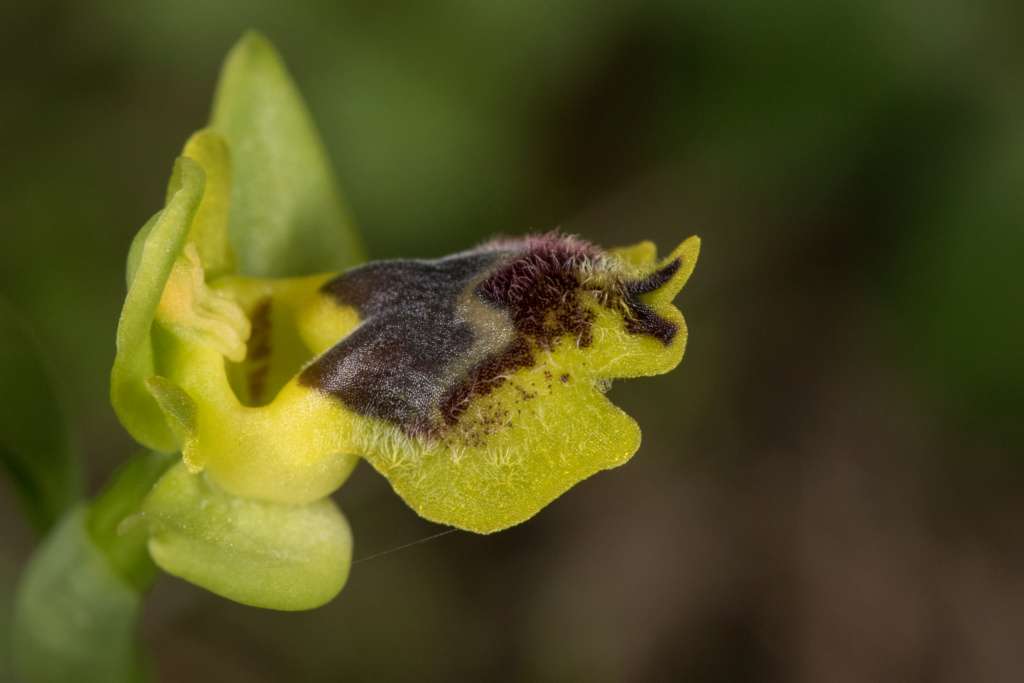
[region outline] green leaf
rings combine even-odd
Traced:
[[[247,605],[282,610],[310,609],[328,602],[341,590],[347,578],[351,555],[351,534],[345,518],[328,497],[302,506],[236,497],[221,489],[204,474],[190,474],[183,463],[170,469],[143,504],[139,519],[148,521],[151,535],[149,548],[155,562],[166,571],[230,599]]]
[[[91,539],[86,527],[87,509],[81,505],[68,514],[49,536],[28,565],[19,587],[14,609],[13,646],[15,668],[25,680],[35,683],[118,683],[142,680],[144,676],[143,658],[135,633],[135,626],[141,607],[141,594],[123,582]]]
[[[249,31],[232,50],[225,63],[215,97],[211,125],[227,138],[232,152],[234,173],[231,197],[230,233],[238,254],[240,274],[255,277],[286,277],[341,270],[364,260],[364,248],[350,218],[319,135],[308,110],[274,47],[260,34]]]
[[[68,409],[54,371],[44,357],[28,325],[0,298],[0,464],[9,476],[16,496],[35,530],[43,535],[70,505],[82,497],[82,471],[78,452],[72,437]]]
[[[157,403],[146,388],[145,380],[158,374],[151,336],[152,324],[165,286],[177,258],[181,254],[205,190],[205,173],[201,165],[189,157],[180,157],[176,160],[169,187],[166,207],[143,226],[130,249],[127,268],[128,292],[117,331],[117,353],[111,376],[111,401],[120,421],[135,439],[149,448],[164,452],[176,451],[178,446]]]

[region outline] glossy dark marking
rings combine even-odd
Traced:
[[[550,351],[563,342],[586,348],[593,344],[594,302],[631,312],[624,322],[629,333],[652,335],[668,346],[674,337],[677,326],[665,320],[638,298],[666,284],[682,265],[677,260],[647,277],[622,283],[605,270],[600,277],[588,278],[590,271],[606,267],[606,257],[586,241],[551,233],[522,239],[491,242],[475,250],[436,260],[397,260],[374,263],[348,271],[327,283],[321,290],[341,305],[354,307],[363,323],[353,332],[310,364],[300,374],[300,382],[334,396],[354,412],[392,422],[409,434],[436,436],[457,425],[472,402],[502,386],[514,372],[537,365],[537,351]],[[480,316],[467,321],[464,306],[467,298],[512,324],[506,342],[480,347],[488,332]],[[473,426],[459,432],[467,445],[480,445],[493,430],[512,426],[507,410],[498,409],[493,415],[475,415]],[[539,392],[517,386],[517,403],[533,400]],[[566,384],[570,378],[566,372],[558,378]]]
[[[363,322],[356,330],[307,366],[300,375],[300,382],[334,396],[355,412],[396,423],[408,432],[431,431],[433,413],[454,380],[450,376],[453,365],[464,358],[474,344],[475,334],[472,324],[457,317],[458,299],[472,282],[512,254],[505,249],[458,254],[439,260],[397,260],[380,262],[353,269],[328,282],[321,290],[335,299],[339,305],[354,306]]]
[[[663,345],[668,346],[672,343],[678,330],[678,325],[663,318],[648,305],[639,300],[639,296],[656,290],[668,283],[681,267],[681,260],[677,258],[661,269],[642,279],[624,283],[622,288],[624,301],[634,315],[626,320],[626,329],[629,333],[648,335],[658,339]]]
[[[492,355],[475,365],[464,380],[447,391],[439,403],[440,415],[445,426],[454,426],[475,397],[488,395],[504,383],[506,375],[519,369],[533,366],[535,359],[533,351],[525,337],[519,335],[505,352]]]

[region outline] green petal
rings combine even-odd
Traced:
[[[55,374],[44,358],[38,343],[23,320],[0,298],[0,464],[8,473],[14,492],[36,531],[41,534],[45,533],[68,507],[82,495],[82,475],[78,452],[72,439],[67,408],[59,391]]]
[[[36,683],[88,683],[92,682],[117,683],[143,680],[143,661],[134,628],[141,608],[141,595],[120,578],[91,539],[86,528],[87,509],[83,506],[75,509],[55,528],[28,566],[20,584],[15,604],[13,639],[15,666],[24,680]]]
[[[141,518],[149,521],[151,536],[149,547],[154,560],[166,571],[230,599],[247,605],[282,610],[310,609],[328,602],[341,590],[347,578],[351,554],[351,536],[347,522],[333,502],[326,498],[304,505],[265,502],[231,495],[216,485],[204,474],[192,475],[182,463],[167,473],[143,504]]]
[[[319,135],[305,105],[274,47],[261,35],[249,31],[233,49],[225,62],[215,98],[211,124],[228,139],[233,155],[234,176],[231,197],[230,233],[238,252],[240,274],[254,277],[284,277],[340,270],[364,260],[364,248],[353,227]]]
[[[203,198],[195,217],[188,237],[196,246],[207,280],[212,280],[235,271],[237,263],[235,252],[229,236],[228,226],[232,180],[232,169],[230,152],[227,140],[213,129],[204,129],[195,133],[186,144],[182,155],[195,160],[201,165],[206,175],[206,183]]]
[[[128,292],[117,331],[117,353],[111,377],[111,398],[114,409],[123,425],[136,440],[152,449],[165,452],[175,451],[178,447],[159,407],[145,386],[145,380],[158,374],[151,336],[151,327],[165,286],[178,256],[182,251],[204,194],[205,172],[199,163],[187,157],[180,157],[176,160],[168,193],[167,205],[141,229],[130,250],[127,270]]]

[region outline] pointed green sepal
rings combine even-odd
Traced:
[[[261,35],[250,30],[232,50],[225,62],[215,97],[211,125],[226,137],[232,150],[234,171],[231,198],[230,232],[238,254],[240,274],[255,277],[284,277],[339,270],[364,261],[364,248],[353,226],[319,135],[308,110],[275,48]]]

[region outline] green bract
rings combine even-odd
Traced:
[[[639,427],[603,395],[612,379],[665,373],[681,362],[687,328],[673,301],[698,259],[699,239],[691,238],[661,260],[650,242],[607,252],[575,237],[555,233],[494,241],[441,259],[387,261],[352,267],[362,256],[310,117],[272,47],[250,34],[231,53],[222,74],[211,127],[194,134],[174,166],[165,208],[144,226],[130,249],[127,272],[128,292],[118,332],[111,396],[119,418],[135,438],[154,451],[181,452],[183,460],[165,473],[121,531],[147,535],[150,555],[165,570],[245,604],[288,610],[312,608],[334,597],[347,578],[351,547],[348,525],[328,496],[345,481],[360,456],[367,459],[419,515],[438,522],[485,534],[523,522],[584,477],[626,462],[640,446]]]

